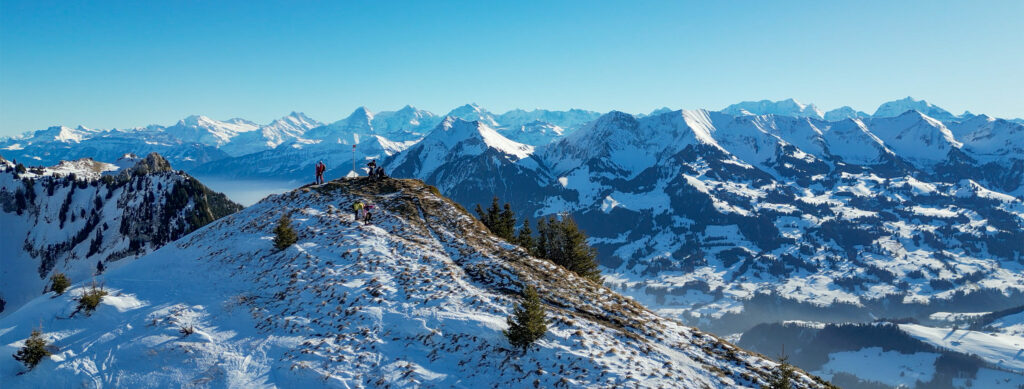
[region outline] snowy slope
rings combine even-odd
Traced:
[[[337,386],[342,387],[666,387],[758,387],[766,384],[776,364],[701,332],[660,317],[637,304],[543,260],[538,260],[484,232],[481,225],[457,206],[418,182],[391,180],[376,184],[347,180],[275,196],[214,223],[127,266],[109,272],[102,278],[111,293],[92,316],[73,312],[71,295],[81,292],[81,285],[64,297],[42,296],[0,322],[0,351],[12,354],[32,327],[42,324],[46,335],[60,350],[29,373],[17,375],[22,369],[12,358],[0,359],[0,373],[8,387],[66,386],[79,384],[142,387],[190,385],[264,387]],[[548,318],[549,333],[525,354],[511,353],[501,331],[523,284],[533,285],[541,292]],[[271,249],[272,224],[284,212],[291,212],[300,242],[282,252]],[[350,213],[336,209],[358,199],[369,200],[379,206],[374,226],[353,222]],[[793,387],[822,386],[798,371]],[[190,336],[178,331],[185,327],[195,328]]]
[[[489,150],[493,150],[501,154],[510,162],[514,163],[531,157],[534,151],[534,147],[515,142],[501,135],[480,121],[469,121],[449,116],[444,119],[436,128],[406,152],[397,155],[387,163],[394,169],[413,163],[417,165],[410,173],[412,177],[426,177],[432,175],[437,167],[451,160],[478,156]]]
[[[952,150],[961,148],[963,144],[955,139],[951,131],[941,122],[917,111],[908,111],[898,116],[889,118],[874,118],[867,122],[873,133],[883,140],[888,147],[901,157],[926,167],[946,160]]]
[[[998,332],[1015,336],[1024,337],[1024,311],[1003,316],[995,320],[986,326]]]
[[[501,132],[502,135],[514,141],[529,145],[545,145],[565,135],[566,131],[564,128],[545,122],[537,120],[513,127],[506,127]]]
[[[995,333],[991,333],[951,328],[931,327],[915,324],[903,324],[899,327],[913,336],[939,347],[956,351],[966,354],[976,355],[999,368],[1009,370],[1024,375],[1024,351],[1024,336]]]
[[[161,156],[153,154],[118,172],[118,166],[87,160],[64,162],[52,168],[31,168],[21,175],[5,160],[0,168],[0,225],[4,226],[0,239],[0,298],[5,303],[0,316],[7,315],[31,299],[42,294],[49,284],[49,277],[55,272],[62,272],[75,281],[87,280],[93,275],[99,261],[109,268],[118,267],[167,243],[217,218],[242,208],[221,195],[210,191],[189,176],[172,170]]]

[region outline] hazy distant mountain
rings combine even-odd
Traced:
[[[792,98],[780,101],[773,101],[767,100],[743,102],[731,105],[721,111],[734,116],[745,115],[765,115],[770,114],[786,116],[803,117],[809,117],[817,119],[824,119],[823,113],[813,104],[803,104]]]

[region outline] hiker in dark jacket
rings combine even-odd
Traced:
[[[377,165],[374,158],[368,163],[367,164],[368,171],[368,175],[372,180]]]
[[[365,213],[364,222],[368,224],[372,223],[371,222],[372,216],[372,212],[371,212],[375,205],[371,204],[367,204],[364,211]]]

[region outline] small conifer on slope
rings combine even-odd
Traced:
[[[59,295],[64,293],[71,284],[70,280],[69,280],[65,274],[58,272],[52,275],[51,280],[52,281],[51,288],[52,291]]]
[[[42,361],[42,359],[52,354],[47,349],[47,342],[42,336],[41,330],[37,329],[33,329],[30,336],[25,342],[25,346],[18,350],[12,357],[22,363],[31,370]]]
[[[81,294],[78,298],[78,306],[77,311],[83,311],[89,316],[98,307],[104,296],[108,296],[108,292],[99,284],[94,281],[93,282],[89,289]]]
[[[297,242],[297,234],[291,226],[291,219],[286,212],[279,220],[277,225],[274,230],[275,236],[273,240],[275,248],[279,250],[284,250]]]
[[[509,328],[503,332],[513,347],[520,349],[524,352],[537,340],[543,337],[547,330],[545,319],[545,313],[538,294],[536,290],[533,286],[527,286],[524,290],[524,301],[514,309],[512,316],[508,317],[507,321]]]

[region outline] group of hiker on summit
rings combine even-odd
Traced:
[[[375,159],[371,159],[367,164],[368,177],[373,180],[377,180],[388,177],[387,176],[383,168],[377,165]],[[321,185],[325,183],[324,174],[327,168],[321,159],[315,165],[315,185]]]
[[[372,212],[374,205],[369,203],[365,203],[357,200],[352,206],[355,221],[362,221],[369,224],[372,219]],[[378,180],[387,177],[383,167],[377,166],[375,159],[371,159],[367,164],[368,176],[371,180]],[[326,166],[322,161],[318,161],[315,166],[315,185],[320,185],[324,184],[324,174],[326,170]]]
[[[374,180],[382,179],[387,177],[384,171],[383,167],[378,167],[375,160],[371,160],[367,165],[369,173],[368,177]]]

